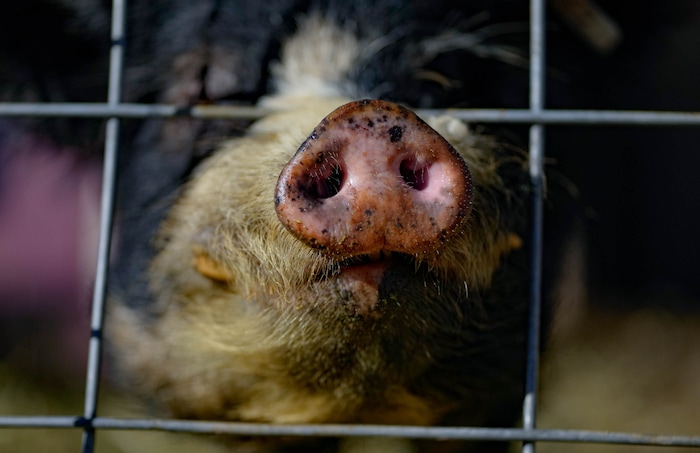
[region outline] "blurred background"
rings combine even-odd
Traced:
[[[555,290],[560,303],[542,373],[539,427],[700,435],[700,224],[700,127],[549,126],[546,139],[550,183],[563,186],[577,199],[582,236],[566,252],[566,263],[555,270],[562,280]],[[0,415],[82,415],[90,308],[97,242],[103,125],[100,120],[0,118]],[[560,12],[561,2],[552,1],[549,13],[547,108],[671,110],[700,111],[700,3],[693,0],[644,1],[600,0],[596,2],[619,30],[621,39],[607,50],[594,47]],[[104,102],[106,98],[109,5],[99,0],[30,0],[0,3],[0,102]],[[459,107],[527,108],[527,70],[499,62],[480,61]],[[218,444],[200,436],[106,431],[98,433],[97,452],[222,450]],[[0,451],[79,452],[80,430],[1,429]],[[145,409],[114,388],[107,361],[99,409],[103,416],[143,416]],[[669,452],[681,449],[542,443],[538,451]],[[493,21],[512,21],[514,16],[527,18],[527,1],[505,1],[502,15],[494,14]],[[528,38],[526,30],[502,37],[518,45]],[[503,126],[517,135],[523,131]],[[544,233],[555,234],[556,225]]]

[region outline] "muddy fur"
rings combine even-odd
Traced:
[[[319,17],[301,20],[300,31],[282,50],[282,60],[275,68],[277,91],[260,102],[272,113],[254,124],[244,137],[223,141],[214,154],[195,170],[182,195],[168,215],[155,241],[157,255],[147,270],[148,290],[155,302],[144,308],[113,300],[108,324],[117,362],[138,393],[154,401],[177,417],[285,423],[353,422],[424,425],[435,424],[506,425],[516,422],[522,387],[526,300],[524,264],[525,213],[529,190],[523,156],[451,117],[424,118],[455,147],[470,168],[474,187],[474,204],[470,218],[451,240],[439,248],[420,251],[390,267],[379,289],[379,302],[368,312],[357,308],[361,297],[339,283],[340,262],[299,242],[281,225],[274,211],[274,192],[279,172],[316,125],[332,110],[350,100],[343,82],[360,45],[349,32]],[[320,54],[332,62],[318,71],[310,66]]]

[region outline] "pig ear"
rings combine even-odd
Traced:
[[[195,249],[193,264],[195,270],[205,277],[216,281],[225,282],[230,282],[233,280],[233,276],[231,272],[204,252],[198,253]]]
[[[192,244],[192,251],[193,255],[192,264],[196,271],[205,277],[215,281],[224,282],[231,282],[234,276],[232,272],[210,255],[206,246],[211,239],[213,232],[209,229],[205,229],[196,236]]]
[[[524,244],[523,239],[518,235],[509,231],[507,234],[499,235],[493,242],[490,249],[490,254],[497,259],[501,259],[509,254],[522,249]]]
[[[512,233],[508,233],[505,237],[500,243],[499,245],[502,254],[508,253],[520,249],[523,245],[523,241],[521,237],[516,234]]]

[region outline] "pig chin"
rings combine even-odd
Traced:
[[[349,315],[375,319],[382,317],[388,302],[402,300],[416,283],[422,284],[426,276],[421,266],[417,268],[412,259],[395,253],[394,256],[373,261],[354,263],[343,263],[338,273],[319,282],[317,289],[327,293],[331,304],[335,303],[343,307],[343,311]]]
[[[376,308],[379,301],[379,289],[390,265],[386,260],[374,263],[358,264],[342,267],[339,275],[334,278],[333,282],[342,302],[346,304],[350,304],[349,308],[354,314],[362,316],[377,316]]]

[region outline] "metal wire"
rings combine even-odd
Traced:
[[[99,386],[99,375],[102,352],[102,337],[104,313],[104,305],[107,286],[108,267],[111,243],[116,180],[117,151],[120,121],[117,117],[107,120],[101,198],[98,252],[95,282],[92,304],[91,333],[89,344],[84,407],[84,418],[90,422],[97,414],[97,401]],[[113,0],[111,35],[112,40],[108,90],[108,106],[115,106],[119,104],[121,93],[124,48],[125,0]],[[86,423],[81,444],[83,453],[90,453],[94,450],[95,432],[91,423]]]
[[[592,126],[621,125],[644,126],[700,126],[700,112],[688,111],[650,111],[580,110],[556,109],[536,111],[528,109],[420,109],[416,112],[422,116],[447,115],[470,122],[526,124],[577,125]],[[0,103],[0,117],[65,117],[98,118],[112,117],[121,118],[177,117],[188,116],[199,119],[257,119],[265,116],[268,111],[260,107],[241,106],[209,105],[182,107],[159,104],[135,104],[123,103],[116,105],[99,103]]]
[[[570,443],[581,442],[598,444],[660,446],[700,447],[700,436],[673,436],[580,430],[455,427],[428,427],[385,425],[354,425],[324,424],[285,425],[226,422],[161,419],[133,419],[98,417],[88,420],[83,417],[39,416],[26,416],[24,417],[0,417],[0,428],[43,428],[54,429],[85,428],[109,430],[184,432],[206,434],[272,436],[383,437],[402,437],[418,439],[451,439],[481,441],[564,442]]]
[[[539,370],[540,329],[541,307],[543,209],[544,159],[544,125],[535,123],[529,127],[529,170],[532,188],[532,201],[531,240],[529,321],[525,383],[525,393],[522,412],[523,428],[525,432],[530,433],[536,428],[537,397]],[[545,85],[544,70],[545,53],[544,44],[544,0],[530,0],[530,112],[539,113],[543,111]],[[535,442],[527,439],[523,444],[522,453],[535,453]]]
[[[419,110],[420,116],[445,114],[468,121],[530,124],[530,174],[533,186],[533,221],[532,230],[533,252],[531,264],[530,321],[527,368],[525,379],[526,396],[523,403],[523,428],[435,427],[357,425],[281,425],[178,420],[138,419],[122,419],[97,416],[102,330],[116,175],[116,159],[120,118],[137,118],[189,116],[204,119],[256,119],[265,115],[265,110],[254,107],[228,106],[199,106],[183,108],[169,105],[120,104],[123,62],[124,23],[126,9],[125,0],[113,0],[111,45],[108,103],[0,103],[0,116],[87,117],[107,118],[97,270],[93,300],[85,399],[84,416],[35,417],[0,416],[0,428],[32,428],[83,429],[82,452],[91,453],[94,448],[96,430],[150,430],[241,435],[288,436],[369,436],[435,439],[490,440],[523,442],[523,452],[534,453],[535,442],[579,442],[635,445],[700,447],[700,436],[654,436],[629,433],[571,430],[536,429],[536,408],[538,375],[542,224],[542,205],[544,142],[544,125],[570,124],[583,125],[700,126],[700,112],[572,110],[546,110],[544,106],[544,0],[531,0],[530,109]]]

